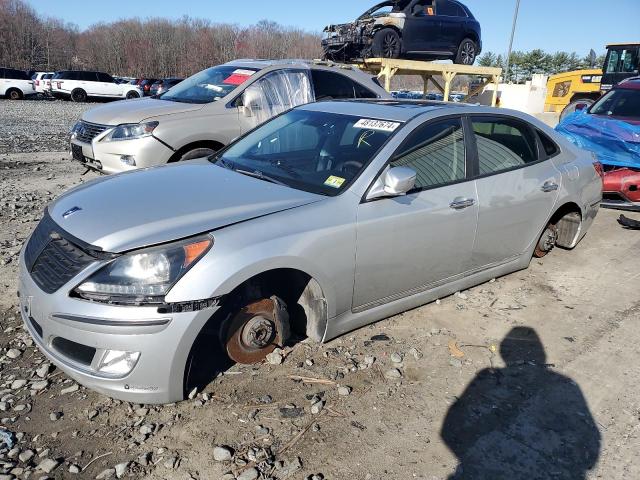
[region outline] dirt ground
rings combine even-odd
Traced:
[[[573,252],[557,249],[542,260],[533,260],[530,268],[367,327],[322,346],[304,341],[288,350],[283,365],[235,366],[185,403],[160,407],[135,405],[111,400],[81,387],[44,361],[20,323],[16,297],[17,253],[49,200],[72,186],[96,176],[75,165],[64,152],[0,154],[0,426],[18,435],[14,450],[0,449],[0,478],[122,478],[169,479],[267,478],[282,479],[467,479],[639,479],[640,374],[635,368],[638,356],[640,297],[636,290],[640,276],[640,233],[623,229],[616,224],[617,212],[602,210],[587,237]],[[214,446],[226,445],[235,453],[231,462],[215,461]]]

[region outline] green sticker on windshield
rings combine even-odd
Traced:
[[[341,187],[344,183],[346,179],[339,177],[335,176],[331,176],[327,178],[327,179],[324,183],[324,185],[332,187],[337,189]]]

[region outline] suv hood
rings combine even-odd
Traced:
[[[199,110],[203,108],[205,104],[191,104],[161,100],[152,98],[144,98],[136,100],[119,101],[99,106],[88,111],[83,114],[82,120],[92,123],[104,125],[118,125],[128,123],[138,123],[149,118],[158,116],[174,114]]]
[[[184,164],[165,166],[108,177],[77,187],[61,197],[49,206],[49,214],[60,227],[78,239],[109,252],[119,253],[147,246],[168,242],[211,231],[230,225],[322,200],[323,196],[298,190],[252,178],[212,164],[205,159]],[[76,213],[68,214],[73,209]]]

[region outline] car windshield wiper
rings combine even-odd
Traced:
[[[264,174],[263,172],[257,171],[251,171],[233,168],[234,171],[241,174],[262,180],[266,181],[283,186],[288,186],[286,183]]]

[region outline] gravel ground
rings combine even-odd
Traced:
[[[68,141],[69,131],[79,119],[83,112],[96,104],[82,103],[75,103],[68,101],[58,100],[38,99],[18,101],[0,100],[0,154],[48,151],[63,151],[68,149]]]
[[[68,188],[96,177],[71,161],[66,153],[50,151],[45,136],[36,132],[44,122],[12,119],[19,126],[0,124],[2,139],[15,127],[23,136],[36,138],[29,144],[36,153],[0,153],[0,418],[0,427],[14,433],[15,447],[0,447],[0,480],[17,478],[270,479],[443,479],[447,478],[490,479],[640,479],[638,444],[640,429],[640,375],[637,370],[640,302],[637,292],[639,233],[622,229],[615,223],[616,212],[602,210],[587,238],[573,251],[555,250],[543,260],[534,260],[529,269],[383,321],[321,346],[303,341],[260,366],[234,366],[187,401],[168,406],[147,406],[114,401],[82,387],[45,361],[20,323],[16,293],[17,255],[22,244],[39,219],[45,204]],[[8,104],[14,117],[22,112],[30,120],[43,105],[66,109],[65,130],[82,108],[66,102],[0,102],[3,120]],[[44,127],[57,138],[53,124]]]

